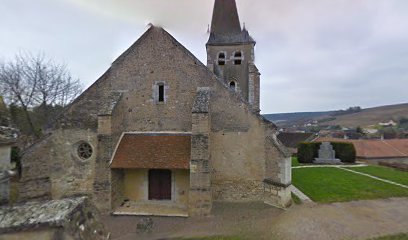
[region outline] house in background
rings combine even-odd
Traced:
[[[110,68],[89,88],[64,110],[47,137],[27,150],[22,158],[22,175],[19,191],[20,200],[37,199],[57,199],[78,194],[90,196],[100,210],[117,214],[182,216],[210,215],[213,201],[263,201],[268,204],[285,207],[291,204],[291,159],[286,149],[277,139],[277,127],[259,114],[260,73],[255,65],[255,42],[246,29],[242,29],[235,0],[215,0],[210,37],[207,43],[207,66],[201,63],[194,55],[162,28],[152,26],[127,50],[113,62]]]

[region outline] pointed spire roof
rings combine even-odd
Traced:
[[[215,0],[210,33],[210,37],[207,43],[208,45],[231,44],[254,43],[256,42],[249,35],[248,31],[245,29],[242,30],[241,27],[239,17],[235,0]]]
[[[241,28],[237,9],[235,0],[215,0],[214,8],[213,12],[211,28],[211,32],[217,34],[238,34],[241,32]]]

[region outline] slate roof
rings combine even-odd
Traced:
[[[347,139],[325,138],[319,138],[315,141],[321,142],[325,141],[340,142],[348,142],[353,143],[356,150],[357,157],[362,158],[370,159],[393,158],[408,158],[408,139],[402,139],[380,140],[355,140]]]
[[[242,31],[241,27],[236,4],[235,0],[215,0],[211,26],[210,35],[207,45],[232,44],[255,43],[254,39],[250,36],[248,32],[245,28]]]
[[[125,133],[120,140],[111,162],[111,168],[116,169],[189,169],[189,166],[191,154],[191,133]]]
[[[277,137],[281,143],[285,146],[289,148],[297,148],[297,147],[300,142],[311,141],[315,136],[315,134],[313,133],[307,133],[287,132],[281,132]]]
[[[18,205],[11,207],[6,207],[0,208],[0,233],[15,231],[21,229],[27,230],[28,229],[43,227],[43,226],[58,227],[63,226],[69,219],[70,214],[80,205],[83,204],[86,199],[85,197],[80,197],[76,198],[70,198],[58,200],[54,200],[47,202],[33,202],[22,205]]]

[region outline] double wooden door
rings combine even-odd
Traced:
[[[149,171],[149,200],[171,200],[171,170],[153,169]]]

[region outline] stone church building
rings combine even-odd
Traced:
[[[89,195],[100,210],[117,214],[184,216],[209,215],[213,201],[263,201],[269,204],[284,207],[290,205],[291,163],[286,150],[276,137],[277,130],[274,124],[264,119],[260,114],[260,74],[255,64],[255,42],[246,29],[241,27],[235,0],[215,0],[210,36],[206,45],[207,53],[207,65],[202,64],[194,55],[162,28],[152,26],[127,50],[113,62],[110,68],[91,86],[66,108],[45,137],[27,150],[23,157],[23,165],[19,196],[21,200],[36,199],[58,199],[68,196]]]

